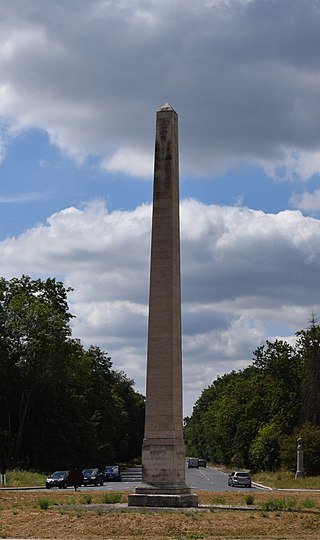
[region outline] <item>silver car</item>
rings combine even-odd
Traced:
[[[241,486],[251,488],[251,478],[248,472],[244,471],[233,471],[230,475],[229,473],[228,481],[228,485],[232,487]]]

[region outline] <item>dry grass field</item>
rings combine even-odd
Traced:
[[[126,493],[117,496],[124,502],[116,504],[106,504],[107,496],[93,491],[84,493],[70,491],[52,491],[45,493],[0,491],[0,538],[96,539],[117,539],[121,540],[136,539],[164,540],[201,539],[222,539],[307,540],[320,539],[320,493],[275,493],[252,493],[255,499],[248,504],[248,494],[238,489],[233,492],[219,493],[199,493],[200,505],[206,505],[206,509],[190,510],[157,511],[138,509],[128,509],[126,505]]]

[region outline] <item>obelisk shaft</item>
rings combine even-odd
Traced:
[[[185,482],[185,450],[183,438],[182,399],[181,311],[180,270],[179,174],[178,135],[178,115],[167,102],[157,113],[155,151],[151,259],[149,307],[145,433],[142,450],[142,483],[128,499],[128,504],[132,506],[171,506],[182,507],[197,506],[197,499]]]
[[[147,484],[179,484],[185,482],[185,463],[182,420],[182,382],[180,260],[179,186],[178,125],[178,115],[168,103],[157,112],[155,150],[153,208],[150,283],[147,366],[147,375],[145,435],[143,447],[143,482]]]

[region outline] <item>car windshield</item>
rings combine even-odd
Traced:
[[[242,473],[240,472],[241,473],[237,473],[235,474],[239,477],[248,477],[249,476],[248,473],[244,473],[246,472]]]
[[[60,478],[64,476],[66,472],[67,471],[56,471],[56,472],[52,474],[51,478]]]
[[[84,475],[91,475],[96,473],[97,471],[97,469],[85,469],[82,471]]]
[[[105,472],[117,472],[118,468],[117,466],[108,466],[105,468]]]

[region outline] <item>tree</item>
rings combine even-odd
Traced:
[[[69,323],[73,316],[69,311],[67,296],[70,291],[54,279],[34,280],[27,276],[7,281],[0,277],[0,445],[1,457],[11,466],[27,466],[45,470],[87,466],[92,463],[102,467],[110,461],[134,457],[140,452],[142,441],[144,398],[133,389],[133,382],[123,374],[112,369],[111,358],[99,348],[92,346],[86,351],[79,340],[73,339]]]
[[[300,437],[303,441],[304,459],[304,472],[308,475],[320,475],[320,463],[319,459],[320,451],[320,427],[308,422],[295,428],[292,433],[284,438],[281,445],[280,454],[282,465],[293,472],[296,471],[297,461],[297,442]]]
[[[275,421],[271,420],[269,423],[265,424],[260,428],[256,437],[250,447],[250,461],[253,467],[257,470],[266,470],[270,471],[276,469],[278,464],[280,445],[282,435],[279,427]]]
[[[2,378],[1,395],[6,404],[7,416],[7,431],[10,442],[9,446],[12,453],[11,457],[17,464],[20,459],[21,446],[26,422],[31,410],[35,407],[45,389],[51,374],[50,366],[57,363],[57,348],[63,346],[71,333],[69,322],[72,316],[69,312],[66,298],[70,289],[66,290],[62,284],[54,279],[40,280],[32,280],[27,276],[23,275],[21,279],[15,278],[9,281],[0,278],[0,315],[1,349],[0,366],[6,376]],[[9,395],[7,385],[13,386],[15,390],[13,395]],[[15,433],[14,440],[12,436],[12,428]]]
[[[251,365],[242,371],[230,373],[218,378],[208,389],[204,390],[196,404],[191,417],[186,424],[185,433],[188,451],[228,465],[240,464],[245,467],[272,468],[278,459],[281,437],[292,432],[299,419],[301,402],[302,362],[300,357],[288,343],[279,340],[275,340],[257,348]]]
[[[309,328],[306,330],[302,330],[296,333],[298,337],[297,344],[297,349],[304,367],[304,379],[302,387],[302,398],[301,421],[303,423],[311,422],[314,426],[320,426],[320,394],[319,390],[320,386],[320,327],[316,323],[316,317],[312,315]]]

